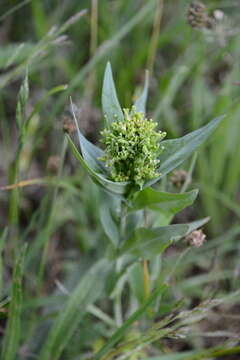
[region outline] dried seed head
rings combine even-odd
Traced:
[[[214,21],[213,20],[208,14],[207,8],[206,7],[202,2],[198,1],[193,1],[189,6],[187,12],[187,20],[188,24],[194,28],[201,29],[207,28],[208,29],[212,29],[214,25]]]
[[[175,170],[170,178],[170,180],[175,187],[180,188],[181,188],[186,181],[188,181],[188,184],[190,184],[192,180],[191,177],[185,170],[181,169],[179,170]]]
[[[201,230],[196,230],[194,231],[186,237],[186,240],[190,245],[199,248],[197,247],[201,247],[206,240],[206,236],[202,230],[200,229]]]
[[[66,116],[64,116],[63,121],[63,131],[69,134],[71,134],[75,132],[76,130],[76,126],[74,122],[73,123],[72,119]]]

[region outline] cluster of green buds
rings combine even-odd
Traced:
[[[106,128],[101,132],[102,138],[101,142],[105,145],[105,154],[101,160],[105,162],[106,166],[110,169],[110,174],[111,180],[119,182],[129,181],[142,187],[147,180],[154,179],[160,175],[158,171],[159,163],[160,162],[159,157],[164,148],[159,142],[166,136],[166,132],[156,131],[157,123],[151,119],[147,119],[143,112],[138,112],[134,106],[130,109],[124,109],[123,113],[124,113],[123,121],[117,121],[112,122],[109,128]]]

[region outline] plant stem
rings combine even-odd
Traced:
[[[148,262],[145,258],[143,261],[143,269],[144,277],[143,281],[144,285],[144,289],[145,299],[147,299],[150,295],[151,289],[150,278],[148,264]],[[147,210],[144,210],[144,225],[146,228],[148,224],[147,215]]]
[[[119,293],[118,291],[114,300],[114,307],[115,321],[117,325],[117,327],[121,327],[123,323],[122,309],[122,305],[121,296],[122,292],[120,290]],[[121,270],[122,264],[122,259],[120,258],[121,259],[117,259],[116,264],[116,273],[119,274]]]
[[[121,296],[122,292],[120,290],[119,293],[118,291],[114,300],[114,308],[115,320],[118,327],[121,327],[123,323],[122,306]],[[120,232],[120,240],[122,240],[124,235],[125,230],[126,218],[125,220],[126,214],[126,208],[123,202],[121,203],[120,222],[119,230]],[[121,271],[122,267],[122,258],[120,258],[116,260],[116,274],[119,275]]]
[[[144,289],[145,299],[147,299],[150,295],[150,278],[148,266],[148,262],[147,260],[143,260],[143,264],[144,278]]]
[[[116,324],[114,320],[108,315],[105,313],[99,308],[92,304],[87,307],[87,311],[105,323],[110,326],[114,328],[116,328]]]
[[[10,224],[18,226],[19,206],[19,191],[18,189],[14,189],[10,194],[9,207],[9,222]],[[9,184],[13,184],[17,182],[19,170],[19,166],[21,154],[23,147],[23,142],[21,137],[20,137],[16,155],[16,157],[10,169]]]

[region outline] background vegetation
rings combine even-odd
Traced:
[[[223,345],[223,359],[238,359],[240,355],[230,355],[226,352],[238,345],[240,329],[239,324],[239,222],[240,210],[239,183],[240,167],[239,94],[240,90],[239,55],[240,46],[239,29],[240,14],[238,1],[204,1],[210,13],[221,18],[214,29],[194,29],[187,22],[186,14],[189,0],[156,1],[96,0],[40,1],[36,0],[4,1],[0,5],[0,187],[0,227],[1,231],[0,244],[0,332],[3,359],[49,359],[50,348],[53,359],[90,359],[104,344],[108,344],[104,354],[99,353],[97,359],[121,358],[127,349],[123,346],[117,354],[108,353],[118,340],[127,341],[137,336],[134,349],[141,343],[147,345],[131,359],[182,359],[205,358],[214,359],[222,354],[205,350]],[[139,328],[133,318],[119,336],[115,334],[116,325],[112,319],[110,297],[113,279],[107,278],[107,265],[91,268],[98,278],[87,272],[105,253],[107,241],[99,220],[100,193],[68,151],[63,129],[69,121],[69,95],[79,108],[77,113],[82,131],[91,141],[98,142],[98,134],[103,122],[100,107],[103,72],[108,59],[111,62],[120,100],[124,107],[129,107],[143,86],[145,69],[150,69],[150,91],[148,105],[148,115],[158,122],[169,138],[180,136],[203,125],[216,116],[226,114],[225,119],[206,146],[192,159],[184,164],[184,170],[192,172],[192,182],[187,188],[200,188],[200,195],[194,206],[181,213],[173,222],[193,221],[200,217],[211,216],[211,221],[204,228],[208,241],[199,249],[189,248],[184,241],[170,248],[161,263],[161,277],[170,284],[170,289],[163,294],[157,320],[161,320],[170,311],[179,312],[178,300],[183,299],[180,309],[190,309],[208,299],[216,298],[226,300],[203,305],[210,310],[207,316],[183,339],[183,332],[173,333],[159,341],[157,336],[153,348],[143,336],[145,327]],[[177,191],[177,184],[171,173],[166,186],[169,191]],[[126,285],[125,294],[126,319],[134,312],[130,309],[128,314],[129,289]],[[20,182],[20,187],[9,191],[4,186]],[[140,304],[139,316],[145,313],[146,304]],[[29,75],[29,95],[25,78],[27,70]],[[163,330],[173,325],[170,321],[162,324]],[[116,340],[107,342],[113,333]]]

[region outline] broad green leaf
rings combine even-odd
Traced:
[[[137,111],[139,112],[143,112],[145,115],[146,109],[146,105],[148,93],[149,81],[149,72],[150,71],[146,70],[145,78],[145,82],[143,91],[139,98],[135,101],[134,106],[135,106]]]
[[[120,250],[120,254],[124,254],[129,253],[135,256],[140,257],[146,259],[150,259],[157,255],[162,253],[165,249],[171,245],[172,241],[180,236],[184,236],[188,230],[188,225],[182,224],[176,225],[171,225],[163,227],[149,229],[145,228],[140,228],[135,230],[132,236],[125,242]]]
[[[108,62],[105,71],[103,84],[102,95],[102,107],[104,115],[106,118],[106,125],[108,126],[113,122],[117,120],[123,121],[123,113],[120,105],[118,99],[114,83],[111,66],[110,62]]]
[[[137,210],[146,208],[155,209],[159,210],[163,212],[170,213],[171,216],[177,213],[194,202],[198,193],[198,190],[194,190],[190,192],[184,193],[174,193],[160,192],[151,188],[146,188],[141,191],[137,193],[133,201],[133,207],[129,210]]]
[[[105,354],[112,349],[119,340],[123,338],[127,331],[133,323],[137,321],[146,311],[149,307],[155,300],[160,294],[163,294],[167,287],[165,284],[157,288],[152,294],[144,303],[141,307],[132,314],[124,323],[110,338],[107,342],[99,351],[95,356],[93,359],[98,360],[102,359]]]
[[[2,359],[7,360],[12,360],[16,359],[20,337],[21,327],[21,322],[22,300],[22,287],[23,267],[23,263],[26,251],[26,247],[24,247],[21,252],[17,259],[15,264],[12,283],[11,294],[11,300],[9,309],[7,325],[5,333],[2,351]]]
[[[87,307],[92,304],[101,296],[104,289],[106,278],[112,265],[104,260],[101,260],[96,264],[86,273],[70,296],[64,308],[59,314],[52,326],[46,340],[39,357],[42,360],[55,360],[59,359],[63,351],[74,333],[87,310]]]
[[[105,189],[107,191],[114,194],[118,195],[122,195],[127,192],[128,187],[129,183],[127,182],[113,182],[107,179],[102,175],[98,173],[91,169],[78,151],[76,147],[70,137],[67,134],[67,138],[71,149],[76,159],[78,160],[88,173],[93,181],[98,185]]]
[[[193,153],[202,143],[206,141],[219,124],[224,117],[225,116],[220,116],[210,122],[205,126],[180,138],[175,139],[171,140],[166,140],[161,142],[165,149],[160,156],[160,164],[159,171],[161,175],[157,178],[150,181],[146,183],[144,187],[146,187],[157,182],[164,176],[177,167]]]

